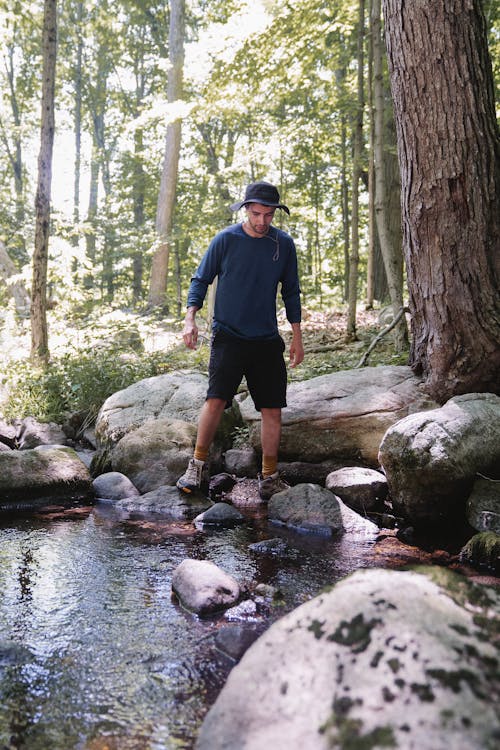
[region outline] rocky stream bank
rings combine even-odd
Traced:
[[[321,544],[343,536],[347,544],[370,541],[373,567],[354,573],[275,622],[264,634],[236,626],[219,645],[237,664],[199,732],[197,748],[264,748],[272,742],[277,748],[417,747],[438,750],[450,745],[470,750],[497,746],[500,730],[494,702],[499,690],[498,624],[500,612],[498,580],[500,539],[500,398],[492,394],[466,394],[440,406],[428,400],[419,381],[407,367],[377,367],[337,373],[290,385],[284,418],[280,471],[292,486],[263,506],[255,489],[259,452],[259,416],[243,390],[225,415],[212,454],[211,498],[182,498],[174,485],[193,449],[197,415],[205,394],[206,378],[198,373],[179,372],[143,380],[109,398],[100,410],[94,431],[85,433],[88,451],[78,452],[70,426],[41,426],[30,420],[0,427],[0,511],[7,513],[106,503],[130,518],[154,517],[214,530],[252,523],[254,514],[267,517],[268,532],[253,552],[278,560],[294,554],[294,540],[310,534]],[[226,610],[244,619],[264,606],[271,612],[279,591],[267,590],[262,581],[240,582],[209,560],[188,558],[172,572],[172,595],[194,617],[209,617]],[[244,435],[246,445],[234,446],[234,435]]]

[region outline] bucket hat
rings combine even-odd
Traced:
[[[268,206],[279,208],[284,210],[290,215],[289,208],[280,202],[280,196],[276,187],[268,182],[262,181],[249,184],[246,188],[244,199],[230,206],[231,211],[238,211],[241,207],[250,203],[257,203]]]

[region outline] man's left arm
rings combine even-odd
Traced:
[[[301,329],[301,322],[297,323],[292,323],[292,341],[290,347],[290,366],[293,368],[299,365],[304,360],[304,352]]]

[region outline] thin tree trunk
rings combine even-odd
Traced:
[[[177,185],[181,138],[181,120],[179,119],[167,125],[163,169],[157,208],[156,222],[157,246],[153,256],[152,263],[148,303],[150,307],[165,308],[169,259]],[[167,94],[168,102],[174,102],[182,97],[183,81],[185,19],[185,0],[170,0],[169,56],[171,65],[168,73]]]
[[[386,182],[384,133],[385,129],[385,114],[382,57],[382,43],[380,18],[381,10],[380,0],[373,0],[372,7],[371,23],[373,46],[374,124],[375,199],[375,213],[377,230],[385,269],[394,320],[403,306],[403,273],[401,248],[394,246],[389,228],[388,215],[388,194]],[[408,347],[408,336],[405,316],[401,316],[400,321],[395,328],[394,337],[396,352],[402,352]]]
[[[368,208],[368,228],[369,232],[368,243],[367,273],[366,296],[366,309],[373,310],[375,283],[375,252],[376,242],[374,192],[375,194],[374,161],[374,114],[373,91],[373,29],[370,23],[369,43],[368,48],[368,101],[369,123],[369,155],[368,178],[368,193],[369,197]],[[369,18],[371,18],[373,5],[373,0],[369,0],[368,9]]]
[[[340,197],[342,216],[342,227],[344,266],[344,272],[342,292],[344,302],[348,301],[349,257],[350,236],[349,233],[350,220],[349,211],[349,192],[347,174],[347,115],[342,111],[341,116],[341,165],[340,188]],[[336,83],[340,96],[344,96],[344,85],[345,71],[340,68],[335,71]]]
[[[43,57],[40,148],[38,162],[38,181],[35,206],[36,214],[35,242],[32,266],[31,313],[31,357],[35,362],[46,363],[49,357],[47,323],[46,317],[48,248],[50,221],[50,209],[53,147],[55,123],[54,112],[55,80],[57,45],[57,0],[45,0],[44,5],[43,34]]]
[[[458,393],[493,391],[500,393],[500,139],[496,120],[492,68],[488,53],[486,27],[479,0],[416,0],[403,4],[398,0],[383,0],[390,77],[394,102],[402,186],[403,233],[412,320],[411,365],[416,372],[423,374],[428,392],[441,402]]]
[[[14,128],[6,126],[0,116],[0,123],[3,142],[13,171],[16,211],[16,224],[17,234],[13,251],[21,262],[27,261],[26,244],[24,233],[25,229],[25,208],[23,166],[22,132],[17,90],[17,82],[19,75],[15,66],[16,51],[15,44],[11,43],[8,47],[5,59],[5,63],[9,92],[9,97]],[[18,2],[14,7],[14,15],[18,16]]]
[[[82,111],[82,74],[83,52],[82,24],[83,18],[83,2],[78,2],[76,23],[77,29],[77,49],[74,84],[74,129],[75,149],[74,172],[73,199],[73,219],[75,227],[78,227],[80,220],[80,189],[81,167],[81,133]],[[77,247],[79,239],[79,233],[74,232],[72,238],[72,244]]]
[[[363,130],[364,84],[364,56],[363,52],[364,40],[364,0],[359,0],[358,42],[357,55],[358,74],[357,79],[357,105],[353,138],[354,142],[353,165],[352,196],[351,239],[351,247],[349,269],[348,311],[346,336],[347,340],[356,340],[356,318],[359,251],[359,186],[362,170]]]
[[[86,256],[89,262],[90,267],[86,272],[84,278],[84,287],[87,289],[92,289],[95,283],[94,276],[95,272],[96,252],[97,241],[96,234],[96,221],[98,205],[98,196],[100,165],[99,162],[99,150],[94,136],[91,153],[90,173],[88,206],[86,220],[88,227],[85,233],[85,238]]]
[[[142,154],[144,146],[142,129],[138,128],[134,134],[134,150],[133,183],[132,191],[134,218],[134,224],[137,231],[137,238],[138,246],[134,251],[132,257],[133,276],[132,287],[133,302],[137,305],[142,298],[143,268],[143,248],[141,245],[141,235],[143,231],[145,219],[144,205],[145,199],[145,175],[143,165],[143,158]]]

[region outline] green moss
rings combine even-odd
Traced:
[[[320,621],[315,619],[311,623],[307,629],[309,631],[313,633],[316,639],[321,639],[325,633],[323,629],[324,621]]]
[[[492,531],[484,531],[475,535],[470,539],[461,552],[461,559],[471,563],[472,565],[488,568],[495,572],[500,572],[500,535]]]
[[[351,647],[352,653],[358,653],[363,651],[367,648],[371,641],[371,630],[382,621],[375,618],[365,622],[363,613],[359,613],[350,621],[342,621],[334,633],[328,636],[328,640],[336,642],[342,645]]]
[[[485,695],[479,690],[478,683],[478,676],[469,670],[463,669],[456,670],[434,669],[427,669],[426,674],[430,677],[436,679],[441,685],[452,690],[453,692],[458,693],[462,690],[462,682],[468,684],[471,690],[479,697],[484,699]]]
[[[410,686],[411,691],[416,695],[417,695],[420,700],[424,702],[432,702],[435,700],[435,696],[430,685],[426,684],[412,683]]]
[[[392,658],[387,661],[388,665],[394,674],[398,672],[401,667],[401,662],[396,658]]]
[[[471,604],[473,608],[479,607],[484,608],[488,608],[498,602],[498,594],[494,589],[473,583],[462,575],[444,567],[440,566],[416,566],[411,569],[417,573],[424,575],[445,591],[452,599],[456,603],[462,607],[466,607]]]
[[[340,748],[343,750],[372,750],[375,748],[386,748],[397,747],[397,745],[392,728],[388,726],[377,727],[371,731],[365,734],[362,733],[362,721],[358,719],[348,718],[336,716],[332,718],[330,726],[335,727],[335,731],[328,738],[330,748]],[[330,727],[326,725],[319,730],[323,733]]]

